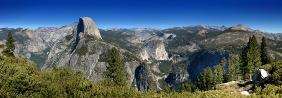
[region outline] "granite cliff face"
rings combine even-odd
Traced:
[[[89,17],[83,17],[79,19],[79,22],[77,26],[77,34],[80,35],[78,34],[82,33],[82,35],[88,34],[86,35],[92,36],[98,39],[102,39],[102,38],[98,29],[96,26],[96,23]]]
[[[168,38],[171,38],[176,37],[172,34],[167,34],[165,35],[157,30],[145,28],[141,29],[118,29],[106,30],[102,30],[102,36],[103,34],[105,40],[118,45],[132,52],[142,60],[148,60],[146,61],[155,60],[168,60],[168,54],[165,48],[165,42],[164,40]]]
[[[156,60],[168,60],[168,55],[165,49],[165,45],[163,41],[159,39],[155,39],[157,38],[149,40],[149,42],[145,43],[145,47],[144,47],[142,52],[141,52],[140,56],[142,59],[143,60],[149,60],[147,59],[152,58]]]
[[[44,63],[43,69],[48,68],[50,68],[56,66],[60,66],[69,67],[75,70],[78,70],[84,72],[87,76],[87,77],[95,82],[100,81],[103,77],[103,73],[106,69],[106,67],[107,63],[106,63],[102,60],[101,56],[104,56],[108,50],[115,46],[113,46],[109,44],[102,41],[102,36],[101,38],[100,33],[92,19],[88,17],[82,17],[84,18],[80,18],[76,28],[73,29],[73,33],[69,35],[62,39],[52,47],[48,55],[48,57],[45,64]]]

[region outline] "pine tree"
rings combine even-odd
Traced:
[[[219,84],[223,82],[224,78],[223,75],[224,77],[224,69],[222,64],[220,64],[216,66],[213,71],[215,84]]]
[[[126,85],[126,81],[127,81],[125,68],[123,60],[121,55],[117,49],[115,48],[111,48],[113,49],[109,50],[108,58],[107,59],[108,65],[105,73],[105,77],[114,83],[115,85],[124,86]]]
[[[248,67],[247,53],[248,46],[244,46],[242,50],[242,52],[240,58],[240,68],[241,72],[245,79],[246,77],[246,75],[247,77],[250,72],[250,68],[251,69],[249,65]]]
[[[239,57],[237,56],[231,56],[229,60],[228,59],[228,64],[227,68],[226,73],[224,76],[225,82],[227,82],[239,79],[239,74],[240,76],[239,71],[239,64],[240,66]]]
[[[14,57],[14,51],[15,47],[14,43],[15,41],[13,37],[11,32],[9,32],[7,38],[6,44],[6,48],[3,50],[3,53],[4,55]]]
[[[269,64],[270,63],[270,59],[268,54],[267,51],[267,46],[265,37],[263,37],[262,40],[260,49],[261,55],[261,61],[262,65]]]
[[[256,69],[260,67],[261,65],[260,50],[255,36],[252,36],[249,40],[249,42],[248,42],[246,47],[244,47],[241,55],[241,70],[244,76],[244,79],[248,79]]]
[[[209,66],[207,69],[206,67],[198,77],[197,82],[197,87],[202,90],[210,90],[214,88],[215,84],[215,82],[213,72],[211,68]]]
[[[259,47],[257,43],[256,37],[254,36],[252,36],[248,44],[248,48],[247,53],[248,51],[247,55],[248,65],[246,66],[250,66],[251,70],[250,68],[250,72],[251,74],[254,73],[255,69],[260,67],[261,65],[260,51]]]

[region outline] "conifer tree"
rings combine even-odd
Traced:
[[[216,66],[213,71],[215,84],[219,84],[223,82],[224,78],[223,75],[224,77],[224,69],[222,64],[220,64]]]
[[[126,85],[126,81],[127,81],[125,68],[123,60],[121,55],[117,49],[116,48],[112,48],[108,53],[109,53],[108,56],[107,60],[108,64],[105,74],[105,77],[114,83],[115,85],[124,86]]]
[[[259,47],[257,43],[256,37],[253,35],[254,36],[250,37],[249,42],[248,42],[246,47],[244,47],[241,55],[241,69],[245,79],[249,78],[255,70],[261,66],[261,60],[260,51]]]
[[[14,43],[15,41],[13,37],[11,32],[9,32],[7,38],[6,43],[6,47],[3,51],[3,54],[7,56],[14,57],[14,51],[15,47]]]
[[[261,57],[261,61],[262,65],[269,64],[270,63],[270,59],[268,54],[267,51],[267,46],[265,37],[263,37],[262,40],[260,49],[261,55],[260,53]]]
[[[226,73],[224,76],[225,82],[231,81],[239,79],[239,64],[240,66],[239,57],[237,56],[231,56],[229,60],[228,59],[228,64],[227,68]]]
[[[242,52],[240,58],[240,68],[241,72],[245,79],[247,75],[248,77],[249,72],[250,74],[250,68],[251,70],[250,66],[246,66],[248,65],[247,54],[247,52],[248,46],[244,46],[242,50]]]
[[[209,90],[213,89],[215,84],[213,72],[211,68],[209,66],[207,69],[206,67],[198,77],[197,82],[197,87],[202,90]]]
[[[250,70],[251,75],[255,70],[255,69],[260,67],[261,65],[260,50],[255,36],[253,35],[250,40],[248,44],[247,57],[248,63],[247,67],[248,65],[251,69]]]

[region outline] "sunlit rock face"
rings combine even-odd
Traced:
[[[233,30],[237,30],[248,31],[252,31],[252,29],[244,25],[240,24],[237,25],[230,28],[229,29]]]
[[[102,38],[98,29],[96,26],[95,22],[89,17],[81,17],[79,20],[79,22],[77,28],[77,33],[79,34],[81,32],[84,34],[89,34],[87,35],[93,36],[99,39],[103,39]]]
[[[152,59],[153,58],[157,60],[168,60],[168,55],[165,49],[165,46],[162,40],[156,39],[152,40],[151,40],[145,45],[146,53],[147,51],[149,55]]]
[[[82,17],[84,18],[80,18],[78,23],[75,29],[73,29],[73,33],[66,36],[66,37],[62,39],[52,47],[48,55],[48,57],[45,64],[44,63],[43,69],[48,68],[50,68],[56,66],[61,66],[70,67],[70,68],[84,72],[87,76],[87,77],[95,82],[100,80],[104,77],[102,75],[105,70],[106,70],[106,65],[108,65],[104,62],[99,62],[100,58],[100,55],[104,55],[107,51],[113,47],[113,46],[110,45],[104,42],[100,41],[101,37],[99,31],[96,26],[92,19],[87,17]]]
[[[149,60],[150,57],[147,51],[147,49],[142,49],[139,55],[140,59],[145,60]]]
[[[86,77],[94,82],[97,82],[103,80],[104,78],[103,74],[106,69],[106,67],[108,64],[106,61],[106,57],[108,53],[108,51],[114,47],[118,49],[121,52],[122,56],[121,58],[124,58],[125,52],[126,50],[120,48],[103,41],[97,28],[94,24],[96,24],[90,18],[86,17],[82,18],[80,18],[78,23],[76,27],[73,31],[73,33],[68,35],[53,46],[48,55],[48,57],[45,64],[44,63],[43,69],[55,67],[55,66],[60,67],[69,67],[69,68],[83,72],[86,76]],[[129,80],[131,84],[132,83],[134,76],[134,72],[135,68],[140,64],[133,61],[125,61],[125,65],[127,73],[129,74],[128,77],[128,82]]]
[[[60,28],[50,27],[40,28],[33,30],[25,30],[24,32],[28,37],[29,40],[27,44],[28,44],[27,50],[30,52],[35,53],[41,53],[46,49],[52,47],[58,40],[63,39],[66,35],[71,34],[74,28],[74,25],[68,25]]]
[[[267,81],[267,77],[269,77],[269,74],[266,70],[262,69],[257,69],[252,77],[252,79],[253,83],[257,84],[261,84],[262,85]]]

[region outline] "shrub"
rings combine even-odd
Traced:
[[[281,86],[270,85],[270,84],[265,87],[267,88],[262,89],[261,92],[258,93],[262,94],[270,95],[273,94],[282,94],[282,86],[280,85]]]
[[[36,67],[25,59],[18,58],[6,57],[0,56],[1,59],[0,64],[0,89],[1,93],[5,93],[2,95],[9,95],[13,96],[20,95],[30,95],[30,94],[39,90],[38,88],[39,84],[37,80],[39,75],[36,69]]]

